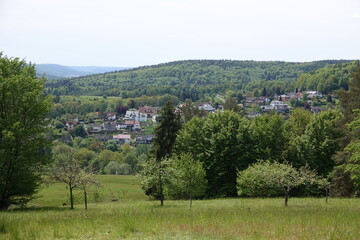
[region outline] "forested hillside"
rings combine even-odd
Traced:
[[[266,89],[267,94],[277,93],[281,93],[293,90],[296,86],[297,78],[304,79],[299,76],[307,73],[306,77],[311,76],[313,72],[320,71],[319,69],[332,67],[333,71],[338,69],[332,65],[341,64],[347,69],[355,63],[344,60],[333,60],[309,62],[305,63],[281,62],[232,61],[230,60],[189,60],[166,63],[152,66],[146,66],[128,70],[68,79],[56,80],[48,81],[46,88],[47,93],[57,95],[73,95],[120,96],[124,98],[137,97],[144,95],[151,96],[169,94],[177,96],[181,100],[188,98],[197,100],[207,95],[212,95],[218,93],[224,93],[229,90],[246,92]],[[298,83],[303,88],[314,85]],[[343,86],[343,81],[339,85]],[[324,89],[333,89],[333,87]]]

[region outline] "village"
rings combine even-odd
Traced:
[[[65,130],[69,131],[80,125],[84,126],[87,136],[92,137],[97,141],[103,142],[113,141],[119,146],[125,143],[132,145],[145,144],[151,144],[154,138],[154,134],[153,130],[160,107],[143,106],[136,109],[128,109],[125,114],[120,115],[115,112],[96,112],[94,115],[95,117],[93,122],[85,122],[84,120],[77,118],[71,121],[67,121],[65,125]],[[319,113],[322,109],[326,108],[329,101],[333,101],[333,95],[325,97],[320,93],[316,91],[310,91],[302,92],[298,91],[280,95],[276,95],[272,97],[265,96],[253,97],[247,97],[240,102],[236,104],[244,116],[251,118],[267,113],[275,113],[287,116],[290,112],[292,108],[301,107],[306,109],[314,113]],[[220,103],[205,102],[200,103],[196,103],[197,108],[205,115],[217,111],[222,111],[226,110],[225,102]],[[177,111],[181,113],[186,104],[182,103],[176,106]]]

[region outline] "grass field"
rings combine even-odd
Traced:
[[[87,212],[80,203],[75,210],[57,206],[52,201],[62,201],[55,196],[66,193],[62,187],[55,185],[41,191],[42,197],[30,203],[41,207],[0,212],[0,239],[8,240],[19,239],[144,239],[267,239],[360,239],[360,199],[332,199],[326,204],[324,199],[304,198],[290,198],[288,208],[283,207],[283,199],[278,198],[270,199],[223,199],[195,201],[190,209],[188,201],[165,201],[165,207],[160,207],[158,202],[148,201],[133,177],[125,176],[99,176],[104,182],[105,188],[102,193],[104,198],[102,203],[91,203]],[[119,189],[118,193],[119,201],[111,202],[115,189]],[[52,195],[52,200],[44,200]]]

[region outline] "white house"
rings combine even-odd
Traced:
[[[210,105],[211,104],[206,103],[201,105],[200,104],[199,109],[202,110],[209,112],[215,111],[215,108]]]
[[[146,122],[147,120],[147,114],[143,113],[141,113],[137,110],[127,110],[125,115],[125,119],[126,119],[134,121]]]

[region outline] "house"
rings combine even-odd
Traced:
[[[76,127],[78,125],[78,121],[67,121],[65,125],[67,129],[71,129]]]
[[[108,121],[115,121],[117,119],[116,114],[115,112],[108,112],[104,113],[104,119]]]
[[[103,128],[101,124],[89,124],[85,126],[87,131],[89,132],[87,133],[90,133],[101,132],[102,128]]]
[[[289,105],[287,104],[285,104],[281,101],[280,101],[275,100],[270,103],[270,106],[262,106],[261,108],[263,112],[267,112],[276,111],[278,113],[288,113],[289,111]]]
[[[112,136],[109,135],[97,134],[93,136],[95,137],[95,138],[100,141],[105,142],[109,140],[112,140],[113,139]]]
[[[245,107],[248,107],[252,105],[256,99],[257,98],[253,98],[247,97],[244,104]]]
[[[143,122],[147,121],[147,114],[143,113],[141,113],[137,110],[127,110],[125,115],[125,119],[131,120],[134,121],[138,121]]]
[[[153,115],[151,119],[153,122],[156,122],[156,120],[158,116],[159,115]]]
[[[112,132],[117,130],[117,124],[114,122],[110,122],[110,121],[108,122],[104,122],[102,125],[102,130],[108,132]]]
[[[275,101],[272,101],[270,102],[270,106],[274,106],[272,107],[279,106],[286,105],[288,104],[284,104],[283,101],[273,100]]]
[[[154,135],[138,135],[140,136],[136,136],[136,143],[139,144],[148,144],[152,142],[154,138]]]
[[[128,129],[131,129],[135,131],[137,130],[141,130],[140,122],[138,121],[125,121],[125,125],[126,125]]]
[[[159,109],[159,107],[155,107],[145,106],[144,107],[140,107],[138,111],[139,111],[140,114],[144,114],[147,115],[148,118],[150,118],[154,115],[156,115]]]
[[[211,112],[215,111],[215,108],[211,105],[209,103],[205,103],[200,105],[199,104],[199,109],[202,110],[206,111],[207,112]]]
[[[304,93],[306,93],[308,98],[322,98],[323,96],[320,92],[316,91],[307,91]]]
[[[280,101],[287,102],[290,100],[290,96],[285,94],[282,95],[281,94],[279,98],[282,100]]]
[[[113,135],[112,138],[116,143],[121,144],[126,143],[130,143],[131,141],[131,135],[123,134],[116,134],[118,135]]]

